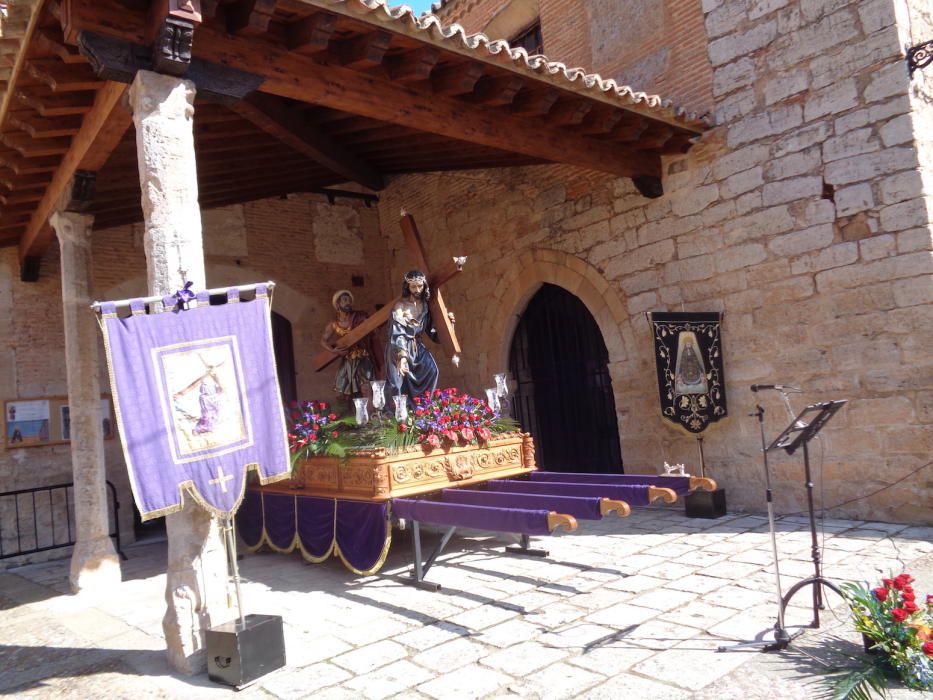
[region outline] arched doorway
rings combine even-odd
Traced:
[[[622,460],[615,405],[608,367],[608,352],[595,319],[580,299],[558,286],[545,283],[531,300],[518,323],[510,349],[510,371],[517,384],[513,402],[515,418],[535,437],[536,461],[542,469],[557,471],[598,472],[622,472]]]

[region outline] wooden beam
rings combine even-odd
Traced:
[[[516,115],[523,116],[544,116],[550,111],[559,98],[559,94],[557,90],[540,90],[536,91],[528,90],[523,90],[516,96],[511,105],[511,112]]]
[[[336,16],[325,12],[318,12],[312,15],[293,22],[286,26],[286,44],[290,50],[306,55],[313,55],[327,51],[330,40],[336,25]]]
[[[54,37],[50,30],[43,30],[37,32],[34,39],[34,44],[38,47],[56,56],[63,62],[67,64],[86,64],[86,59],[75,50],[65,44],[59,37]]]
[[[334,56],[337,64],[348,68],[367,69],[380,66],[390,46],[393,35],[385,31],[374,31],[356,37],[331,44],[330,51]]]
[[[64,157],[42,199],[33,213],[28,226],[20,242],[19,257],[21,261],[34,257],[41,257],[48,248],[52,236],[47,222],[78,169],[92,171],[99,170],[132,122],[131,114],[120,105],[120,101],[127,89],[126,84],[107,82],[96,94],[93,106],[84,119],[80,132],[73,139],[69,150]]]
[[[616,144],[596,140],[544,123],[531,124],[513,115],[493,113],[487,108],[387,81],[339,66],[322,66],[305,57],[292,54],[274,45],[224,35],[208,26],[201,26],[194,48],[195,54],[213,62],[231,65],[248,65],[265,78],[261,91],[457,139],[549,161],[566,163],[619,176],[659,175],[661,171],[660,157],[655,154],[642,153]]]
[[[28,92],[24,90],[17,91],[16,97],[19,102],[35,110],[43,117],[49,117],[73,115],[77,114],[82,115],[88,111],[93,104],[94,95],[87,93],[82,93],[55,95],[45,92],[40,92],[30,89]]]
[[[430,47],[412,50],[390,60],[388,72],[392,80],[407,83],[428,80],[440,57],[440,50]]]
[[[472,102],[491,106],[503,106],[511,104],[516,95],[523,86],[525,80],[520,76],[511,74],[502,76],[485,76],[479,81],[470,97]]]
[[[232,34],[263,34],[268,31],[269,24],[274,13],[277,0],[240,0],[234,4],[226,6],[227,30]]]
[[[65,64],[56,59],[49,60],[34,60],[27,62],[26,66],[29,74],[40,82],[48,86],[54,93],[92,91],[96,90],[102,85],[102,81],[96,77],[87,65]]]
[[[441,95],[452,96],[467,94],[472,92],[478,82],[485,72],[485,66],[477,62],[469,62],[458,64],[446,65],[439,68],[432,74],[432,86],[434,92]]]
[[[563,126],[575,126],[581,124],[585,118],[593,108],[594,105],[590,102],[579,99],[572,99],[561,102],[554,106],[547,116],[547,122],[552,125]]]
[[[433,288],[429,304],[433,323],[440,343],[450,358],[457,364],[462,351],[441,290],[439,286]],[[409,250],[413,254],[420,269],[427,273],[430,269],[427,263],[426,255],[420,235],[413,217],[406,212],[402,212],[400,224]]]
[[[300,112],[283,100],[267,95],[256,94],[232,106],[234,111],[264,131],[302,154],[351,181],[357,182],[373,190],[380,190],[385,186],[382,177],[372,167],[309,128],[306,121]]]
[[[77,116],[62,117],[51,119],[43,118],[31,110],[18,110],[8,114],[8,123],[12,126],[25,132],[34,138],[71,137],[78,133],[82,120]]]
[[[70,138],[34,139],[24,132],[8,132],[0,135],[2,143],[20,153],[24,158],[38,158],[46,156],[62,155],[67,152],[70,145]]]

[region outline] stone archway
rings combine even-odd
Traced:
[[[553,249],[536,249],[522,254],[511,264],[494,289],[488,308],[493,310],[484,323],[481,336],[485,350],[480,360],[481,376],[485,377],[504,370],[508,365],[510,346],[520,315],[543,284],[556,285],[579,297],[598,325],[609,353],[609,368],[615,382],[617,368],[633,357],[634,341],[625,302],[617,291],[596,268],[575,256]]]
[[[485,350],[479,358],[480,376],[485,377],[507,370],[512,341],[521,316],[534,296],[546,284],[558,286],[577,297],[583,304],[595,320],[608,352],[608,369],[613,388],[619,436],[624,436],[624,427],[620,418],[620,389],[625,386],[624,372],[631,367],[635,352],[635,340],[624,298],[611,283],[604,278],[601,272],[578,257],[553,249],[535,249],[519,255],[510,265],[497,284],[487,307],[493,311],[486,318],[481,331],[482,346]]]

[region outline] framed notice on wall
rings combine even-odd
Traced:
[[[4,418],[5,422],[4,443],[5,448],[11,449],[69,443],[71,439],[71,423],[70,410],[67,397],[48,397],[48,398],[25,400],[12,400],[4,402]],[[100,417],[104,439],[113,439],[115,422],[110,396],[102,396],[100,400]]]

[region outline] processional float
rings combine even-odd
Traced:
[[[412,584],[436,590],[439,586],[423,578],[459,527],[519,536],[519,546],[505,548],[508,553],[544,556],[548,552],[530,547],[530,537],[575,530],[579,520],[597,520],[612,514],[625,517],[633,506],[644,506],[657,499],[668,503],[699,488],[715,490],[715,481],[701,477],[562,473],[537,471],[532,436],[523,432],[494,436],[482,446],[453,446],[446,449],[426,449],[422,444],[391,452],[383,447],[350,450],[342,457],[313,456],[298,462],[293,483],[252,487],[237,518],[240,537],[250,552],[265,546],[280,552],[299,550],[306,560],[317,563],[336,554],[352,572],[369,575],[380,570],[391,545],[392,522],[412,529],[413,543]],[[439,341],[453,361],[459,360],[461,349],[440,288],[462,270],[466,257],[452,257],[444,267],[431,270],[414,218],[402,211],[401,226],[410,255],[431,282],[432,294],[429,304]],[[340,337],[332,351],[315,354],[311,364],[319,371],[388,320],[398,298]],[[444,534],[432,552],[423,558],[421,543],[421,525],[444,528]],[[508,394],[504,377],[497,377],[497,390],[487,390],[490,405]],[[374,390],[374,406],[379,398],[379,389]]]

